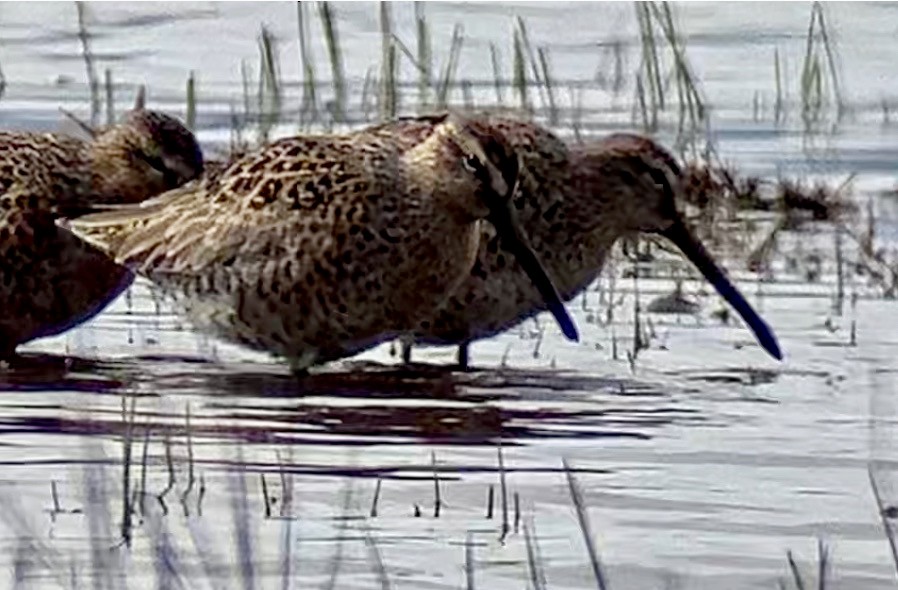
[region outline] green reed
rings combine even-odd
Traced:
[[[656,20],[660,25],[673,59],[673,73],[677,91],[680,110],[678,119],[679,123],[678,132],[680,136],[687,131],[684,125],[689,124],[689,132],[694,132],[706,120],[706,107],[698,89],[697,80],[693,73],[690,65],[685,56],[685,51],[679,34],[676,29],[672,12],[669,3],[663,2],[659,7],[659,3],[652,3],[651,8]]]
[[[534,83],[538,90],[542,104],[546,106],[549,102],[545,94],[545,84],[542,77],[539,64],[529,38],[529,34],[524,20],[520,17],[515,17],[515,29],[519,34],[520,44],[522,51],[522,55],[527,65],[529,66]]]
[[[360,97],[360,111],[366,122],[369,118],[369,106],[371,90],[375,80],[373,69],[369,67],[366,71],[363,81]]]
[[[637,2],[635,8],[640,38],[641,62],[636,74],[636,93],[634,103],[634,118],[639,117],[644,131],[653,132],[658,129],[660,116],[673,101],[667,94],[672,91],[676,93],[677,117],[677,143],[691,142],[707,121],[707,108],[698,86],[698,81],[686,56],[682,35],[678,32],[670,5],[665,2]],[[662,57],[667,54],[667,61]]]
[[[6,77],[1,64],[0,66],[0,99],[4,96],[6,89],[6,83],[7,85]]]
[[[99,117],[101,109],[101,104],[99,82],[95,64],[95,59],[91,49],[90,36],[87,30],[87,8],[84,2],[76,0],[75,4],[77,12],[78,28],[78,36],[81,43],[82,55],[85,65],[90,92],[90,126],[95,129],[99,122]]]
[[[114,88],[112,73],[110,69],[106,67],[104,74],[104,82],[106,97],[106,126],[112,126],[115,122],[114,90]]]
[[[192,132],[194,132],[196,128],[196,89],[195,74],[192,69],[189,73],[186,85],[186,105],[185,126]]]
[[[635,6],[640,36],[640,44],[642,51],[642,63],[636,76],[637,98],[641,108],[643,129],[647,131],[653,131],[657,129],[659,111],[664,109],[664,95],[661,84],[659,51],[655,39],[651,13],[647,3],[637,2]]]
[[[498,50],[494,42],[491,41],[489,45],[494,84],[496,95],[496,100],[498,105],[502,105],[504,101],[503,92],[503,81],[502,72]]]
[[[774,52],[774,66],[775,88],[775,92],[774,115],[775,123],[779,124],[783,120],[784,112],[784,98],[783,89],[784,89],[781,60],[779,49],[775,47]]]
[[[393,34],[391,40],[393,47],[399,51],[418,72],[418,87],[419,111],[427,110],[429,103],[429,96],[431,92],[436,92],[437,89],[430,77],[429,69],[431,64],[422,65],[419,60],[419,55],[413,53],[399,37]]]
[[[318,4],[319,12],[331,66],[334,97],[332,109],[332,116],[336,122],[343,122],[346,118],[346,87],[342,57],[342,51],[340,45],[337,28],[330,2],[323,1]]]
[[[441,73],[440,81],[437,90],[437,94],[436,103],[439,109],[447,107],[449,93],[451,89],[457,67],[460,54],[464,39],[463,29],[461,25],[457,24],[453,29],[448,57]]]
[[[146,108],[146,101],[147,89],[145,85],[142,84],[138,86],[135,96],[133,110],[141,110]]]
[[[596,71],[595,79],[598,86],[604,89],[610,89],[616,97],[624,87],[625,83],[624,66],[624,56],[626,48],[623,40],[619,39],[613,39],[603,45],[603,49],[600,64]],[[611,58],[610,77],[605,71],[605,66],[609,57]]]
[[[390,7],[389,3],[383,2],[379,4],[380,12],[381,47],[382,53],[381,57],[380,94],[380,114],[381,120],[390,120],[396,117],[398,96],[396,87],[397,63],[396,47],[393,41]]]
[[[538,52],[539,62],[541,71],[542,79],[546,92],[546,97],[548,102],[549,114],[549,121],[550,125],[558,125],[558,112],[555,100],[550,70],[549,51],[547,47],[539,47]]]
[[[528,96],[528,83],[525,62],[524,51],[519,31],[516,28],[513,32],[513,56],[512,79],[512,84],[516,91],[519,98],[519,108],[526,111],[530,111],[530,104]]]
[[[246,60],[241,60],[240,67],[242,95],[243,101],[243,123],[241,127],[245,128],[252,116],[252,103],[251,99],[252,93],[252,72],[251,67]]]
[[[315,121],[318,117],[316,86],[316,76],[313,56],[308,41],[309,34],[308,29],[308,18],[306,14],[306,2],[297,2],[297,18],[298,40],[301,67],[303,76],[303,91],[300,109],[300,124],[302,128],[308,119]]]
[[[465,112],[472,113],[476,108],[472,86],[470,79],[464,78],[460,82],[463,103]]]
[[[802,117],[807,129],[820,121],[827,106],[835,107],[837,119],[841,117],[844,107],[839,73],[836,64],[835,50],[827,27],[822,4],[816,1],[812,6],[808,29],[805,54],[801,72],[800,89]]]
[[[419,1],[415,1],[414,6],[416,29],[417,53],[417,63],[419,74],[418,88],[420,109],[424,109],[429,103],[429,95],[431,86],[432,68],[432,52],[429,27],[424,12],[423,4]]]
[[[262,141],[267,142],[272,128],[279,122],[282,100],[282,92],[280,78],[279,56],[276,46],[276,40],[268,29],[262,26],[259,38],[260,64],[260,74],[258,94],[259,129]]]

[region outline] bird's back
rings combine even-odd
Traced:
[[[31,203],[24,203],[21,198],[15,198],[15,205],[21,208],[26,205],[29,209],[47,208],[57,212],[71,210],[82,210],[89,205],[91,174],[86,152],[86,145],[83,140],[59,134],[33,134],[21,132],[0,132],[0,193],[4,193],[18,184],[29,188],[32,196]],[[13,205],[7,200],[7,207]]]

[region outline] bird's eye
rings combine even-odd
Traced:
[[[473,155],[469,154],[463,158],[463,164],[467,170],[475,174],[480,171],[482,167],[481,163],[477,157]]]

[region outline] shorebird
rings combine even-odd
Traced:
[[[282,139],[239,157],[215,175],[125,210],[88,215],[72,222],[73,232],[156,284],[164,294],[170,295],[196,327],[208,334],[286,358],[292,370],[300,375],[313,365],[345,357],[406,332],[447,297],[469,273],[480,244],[482,220],[488,219],[502,239],[500,248],[514,256],[570,339],[577,333],[557,293],[518,228],[509,201],[518,180],[518,156],[490,126],[447,114],[401,120],[341,135],[300,136]]]
[[[568,301],[596,280],[615,241],[642,232],[659,234],[674,243],[747,323],[763,348],[775,359],[783,358],[774,334],[743,297],[689,229],[675,206],[683,189],[681,169],[671,155],[650,138],[632,134],[616,134],[599,141],[569,147],[549,131],[537,125],[504,117],[487,117],[482,120],[500,132],[521,156],[529,182],[522,182],[513,200],[522,227],[564,300]],[[486,229],[471,273],[456,291],[411,333],[402,337],[404,361],[409,362],[412,343],[459,346],[458,362],[461,367],[468,367],[468,343],[498,334],[545,310],[544,305],[514,261],[498,250],[496,237]]]
[[[138,109],[128,112],[121,123],[95,133],[90,141],[59,134],[0,132],[0,311],[0,361],[14,358],[16,346],[36,338],[58,334],[94,316],[131,283],[131,273],[57,224],[58,219],[84,212],[97,205],[133,203],[178,186],[203,172],[202,154],[192,134],[174,118],[155,111]]]

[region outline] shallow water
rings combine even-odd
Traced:
[[[458,588],[465,579],[466,539],[470,539],[477,587],[520,587],[529,577],[523,524],[532,522],[548,589],[595,586],[562,465],[566,458],[582,487],[591,527],[612,588],[768,588],[789,577],[785,551],[792,550],[808,581],[815,579],[818,537],[830,547],[831,588],[891,588],[896,575],[866,472],[871,461],[886,504],[898,498],[894,428],[898,308],[863,277],[849,273],[845,293],[858,299],[834,315],[835,273],[832,235],[822,226],[812,233],[786,236],[780,250],[802,261],[815,254],[823,260],[820,279],[812,283],[778,258],[774,281],[761,281],[734,262],[728,268],[777,333],[788,358],[779,364],[766,357],[746,330],[711,317],[721,304],[700,281],[686,281],[684,290],[703,305],[698,317],[647,314],[657,335],[631,368],[624,351],[632,347],[632,280],[617,278],[617,292],[628,294],[610,325],[597,324],[613,271],[569,306],[584,334],[577,346],[564,341],[546,317],[471,348],[476,372],[455,374],[425,366],[401,372],[386,345],[298,384],[272,359],[197,336],[140,282],[99,317],[66,335],[28,344],[31,368],[0,376],[0,443],[8,562],[37,575],[48,563],[60,579],[38,577],[38,584],[68,581],[71,562],[79,573],[100,562],[134,582],[150,580],[172,560],[185,578],[227,588],[234,555],[248,553],[233,529],[251,532],[254,574],[264,588],[281,583],[284,539],[292,546],[294,586],[371,587],[383,573],[396,588]],[[679,27],[713,113],[712,128],[718,152],[742,171],[767,177],[808,175],[838,182],[853,171],[856,202],[874,201],[879,242],[893,251],[898,237],[898,200],[881,192],[893,188],[895,129],[880,113],[895,87],[895,4],[827,4],[828,24],[836,33],[849,112],[834,133],[807,138],[795,113],[780,127],[771,122],[774,47],[785,57],[790,99],[795,100],[807,26],[808,4],[678,4]],[[183,114],[183,84],[190,69],[199,73],[199,137],[209,145],[229,137],[229,104],[242,102],[239,60],[257,64],[256,34],[264,21],[281,39],[283,77],[295,83],[299,75],[294,4],[116,4],[91,5],[93,44],[101,66],[113,68],[117,104],[128,105],[137,83],[148,83],[150,104]],[[556,78],[585,84],[586,131],[628,128],[632,86],[615,98],[592,81],[604,57],[599,44],[636,39],[632,4],[427,4],[438,64],[445,58],[453,24],[462,22],[466,38],[458,70],[473,80],[491,80],[487,43],[498,43],[508,69],[513,14],[525,17],[533,45],[548,45]],[[10,128],[50,129],[60,126],[59,105],[87,113],[74,6],[68,4],[4,4],[0,9],[1,61],[8,85],[0,104],[0,124]],[[375,4],[335,4],[349,78],[357,88],[381,48]],[[125,481],[130,491],[146,489],[144,511],[134,516],[134,551],[91,552],[90,537],[104,549],[118,543]],[[642,304],[673,289],[670,273],[638,283]],[[413,45],[412,5],[393,5],[396,34]],[[511,532],[503,536],[498,449],[501,442]],[[453,350],[417,349],[416,362],[448,364]],[[329,70],[316,19],[310,26],[320,77]],[[79,512],[103,505],[107,493],[111,522]],[[434,459],[443,504],[434,519]],[[283,101],[296,113],[300,87],[292,86]],[[125,440],[132,440],[130,473],[124,476]],[[755,90],[766,105],[755,121],[752,105]],[[495,499],[493,518],[485,518],[490,485]],[[30,571],[22,554],[47,560]],[[42,549],[16,553],[27,537]],[[626,67],[635,69],[639,55],[631,46]],[[519,494],[520,521],[515,531],[514,494]],[[50,482],[56,481],[59,510],[54,509]],[[369,516],[378,481],[377,517]],[[269,492],[269,518],[260,476]],[[249,502],[244,514],[233,497]]]

